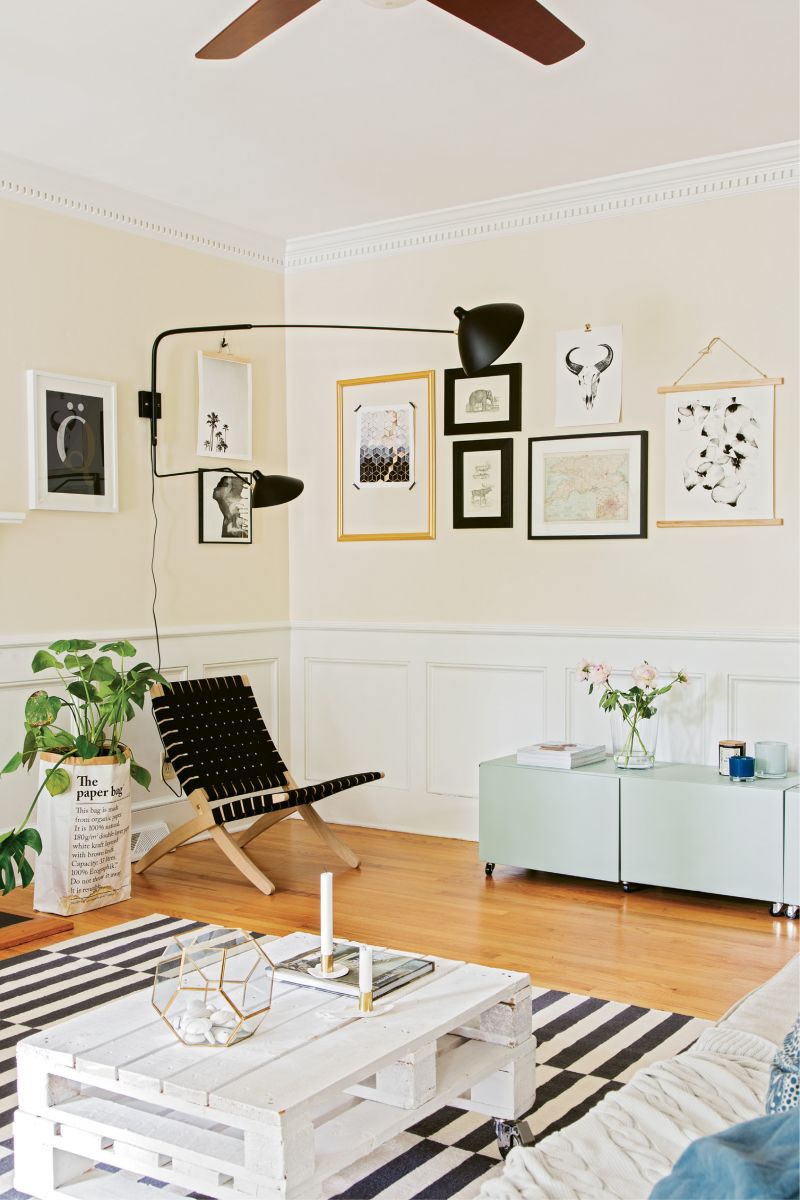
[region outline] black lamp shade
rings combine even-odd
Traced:
[[[252,507],[259,508],[280,505],[290,502],[301,494],[304,488],[304,483],[299,479],[282,475],[264,475],[255,469],[252,473],[253,484]]]
[[[478,374],[494,363],[514,341],[524,321],[524,310],[516,303],[495,303],[478,306],[467,311],[458,306],[454,311],[459,321],[458,336],[459,353],[464,371],[469,376]]]

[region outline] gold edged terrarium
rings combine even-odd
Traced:
[[[152,1005],[175,1035],[184,1045],[217,1047],[234,1045],[255,1033],[271,1005],[275,967],[259,942],[250,934],[240,929],[207,928],[172,936],[156,968],[152,991]]]

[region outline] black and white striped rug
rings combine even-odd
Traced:
[[[155,915],[0,962],[0,1200],[26,1200],[13,1186],[12,1123],[16,1100],[15,1048],[17,1040],[77,1013],[151,986],[153,970],[170,934],[199,927],[198,923]],[[677,1014],[534,987],[533,1026],[538,1042],[536,1104],[528,1119],[536,1140],[577,1119],[611,1090],[621,1087],[641,1065],[685,1050],[710,1022]],[[465,1200],[476,1195],[484,1179],[501,1168],[492,1122],[479,1115],[445,1107],[327,1182],[326,1196],[343,1200]],[[156,1185],[153,1195],[188,1195],[183,1190]]]

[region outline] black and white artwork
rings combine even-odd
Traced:
[[[415,481],[414,444],[414,420],[415,410],[412,403],[391,406],[359,404],[355,409],[356,438],[355,483],[358,488],[411,488]]]
[[[117,511],[116,443],[116,389],[113,383],[63,376],[31,370],[28,375],[29,423],[29,500],[31,507],[81,511],[108,512]]]
[[[445,369],[444,410],[444,435],[486,434],[501,432],[512,432],[521,430],[521,363],[488,367],[480,375],[467,377],[462,368]]]
[[[556,406],[555,425],[559,427],[619,423],[621,411],[622,357],[622,325],[614,325],[581,330],[562,331],[556,334],[555,368],[556,372]]]
[[[513,522],[513,438],[453,443],[453,523],[455,529],[511,527]]]
[[[199,403],[197,453],[199,457],[250,461],[252,457],[252,369],[250,361],[225,353],[213,353],[198,352]]]
[[[199,486],[199,542],[206,544],[250,544],[252,540],[252,503],[251,476],[248,472],[233,472],[220,469],[201,469],[198,474]]]
[[[726,387],[673,392],[666,394],[665,469],[665,520],[702,521],[771,519],[774,515],[774,387],[770,385]]]

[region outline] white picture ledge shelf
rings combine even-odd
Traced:
[[[17,524],[21,523],[26,517],[26,512],[6,512],[0,511],[0,523]]]

